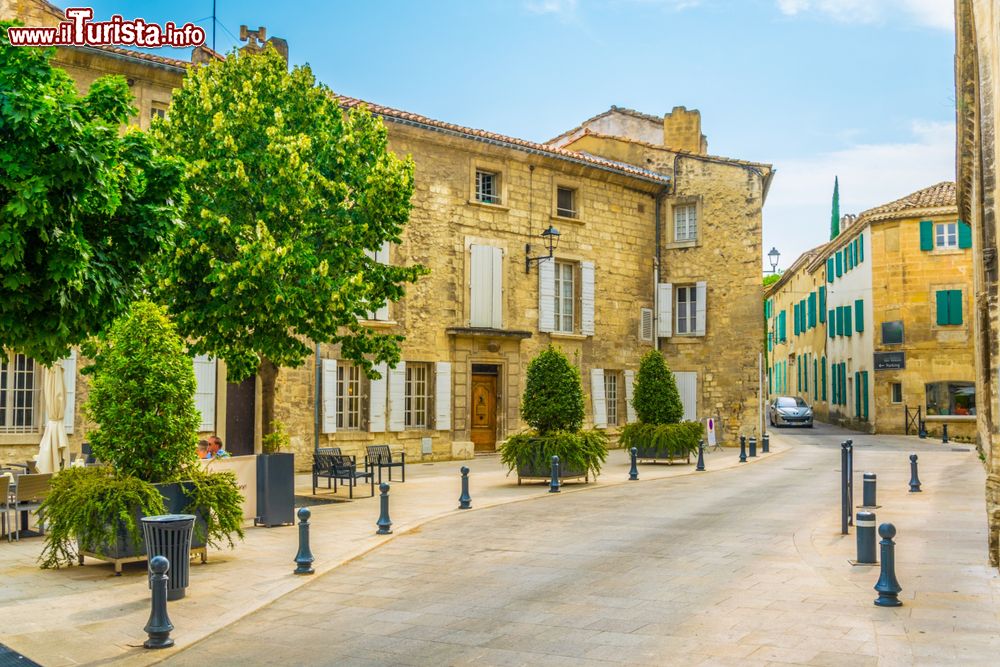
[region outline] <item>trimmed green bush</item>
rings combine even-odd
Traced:
[[[636,446],[641,458],[684,458],[696,452],[700,441],[704,435],[704,425],[700,422],[686,421],[675,424],[655,424],[631,423],[622,428],[620,435],[620,443],[626,450]]]
[[[162,308],[149,302],[137,302],[127,314],[114,322],[107,339],[97,342],[95,362],[87,371],[92,374],[89,398],[84,407],[87,416],[99,426],[87,435],[95,458],[110,464],[119,474],[154,483],[174,480],[184,465],[196,462],[197,430],[201,421],[194,402],[196,383],[191,358],[185,353],[181,339]]]
[[[522,400],[521,415],[525,422],[540,434],[547,434],[554,431],[567,431],[574,433],[581,429],[584,419],[584,400],[579,369],[569,362],[565,354],[550,345],[531,361],[527,370],[527,384]]]
[[[573,432],[555,431],[542,435],[530,432],[512,436],[500,447],[500,459],[508,468],[508,472],[521,468],[543,471],[550,470],[552,455],[559,456],[561,471],[566,472],[576,472],[590,474],[595,480],[607,456],[607,437],[604,432],[596,430]]]
[[[683,408],[673,373],[669,369],[661,352],[652,349],[642,358],[636,380],[632,402],[639,420],[645,424],[675,424],[680,422],[683,415]]]

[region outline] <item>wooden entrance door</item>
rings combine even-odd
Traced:
[[[497,375],[488,375],[472,374],[472,403],[472,422],[471,435],[475,452],[494,452],[496,448],[496,429]]]
[[[232,455],[254,455],[255,417],[255,398],[256,376],[252,376],[240,383],[227,383],[226,410],[226,438],[224,442],[225,449]]]

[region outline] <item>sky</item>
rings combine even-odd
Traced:
[[[216,0],[216,48],[224,52],[238,45],[239,25],[266,26],[268,35],[287,39],[292,64],[309,64],[319,79],[337,92],[451,122],[543,142],[616,104],[659,116],[677,106],[699,110],[711,154],[773,164],[776,172],[763,215],[763,256],[773,246],[781,252],[779,269],[789,266],[800,253],[829,239],[832,181],[839,176],[841,213],[858,213],[944,180],[954,180],[954,33],[952,0],[556,0],[310,1]],[[194,21],[211,33],[212,0],[175,0],[171,2],[90,0],[98,20],[115,13],[156,23]],[[60,7],[85,5],[58,0]],[[164,54],[187,58],[185,51]]]

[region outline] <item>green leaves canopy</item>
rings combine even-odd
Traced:
[[[121,75],[96,79],[86,96],[79,96],[69,75],[48,63],[55,50],[10,46],[7,36],[8,22],[0,26],[0,347],[13,348],[47,365],[68,354],[70,347],[103,330],[135,300],[143,284],[144,267],[168,239],[183,198],[180,161],[161,155],[153,138],[133,128],[121,135],[120,128],[135,113],[127,83]]]
[[[642,358],[634,390],[633,405],[640,421],[645,424],[672,424],[680,422],[683,415],[683,408],[674,376],[669,369],[661,352],[657,350],[650,350]]]
[[[168,119],[154,130],[173,153],[189,162],[186,182],[191,198],[187,224],[180,229],[159,281],[160,294],[195,353],[210,353],[227,361],[230,380],[240,380],[256,372],[263,358],[279,366],[299,366],[311,352],[309,341],[341,344],[341,354],[370,370],[374,361],[399,361],[398,337],[377,333],[357,323],[370,312],[404,295],[403,283],[416,281],[423,268],[379,265],[369,255],[387,241],[398,242],[409,215],[413,181],[413,164],[388,152],[386,131],[380,120],[360,108],[345,114],[327,88],[317,85],[309,67],[295,67],[290,74],[283,59],[270,48],[260,55],[238,54],[192,71],[174,97]]]
[[[584,400],[579,369],[570,363],[565,354],[550,345],[530,362],[527,371],[527,384],[522,398],[521,413],[523,420],[541,435],[546,435],[554,431],[563,430],[573,433],[579,432],[584,420]]]

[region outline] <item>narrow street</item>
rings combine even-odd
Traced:
[[[325,575],[166,661],[172,665],[235,664],[371,665],[720,664],[993,664],[1000,645],[996,574],[984,563],[985,519],[982,496],[984,474],[972,446],[890,437],[869,437],[818,424],[815,430],[777,432],[793,449],[760,465],[555,496],[462,514],[435,521]],[[857,499],[863,470],[879,474],[879,520],[897,525],[897,570],[904,606],[894,609],[873,607],[878,567],[851,567],[856,537],[839,535],[839,440],[854,437]],[[919,453],[924,493],[908,494],[909,453]]]

